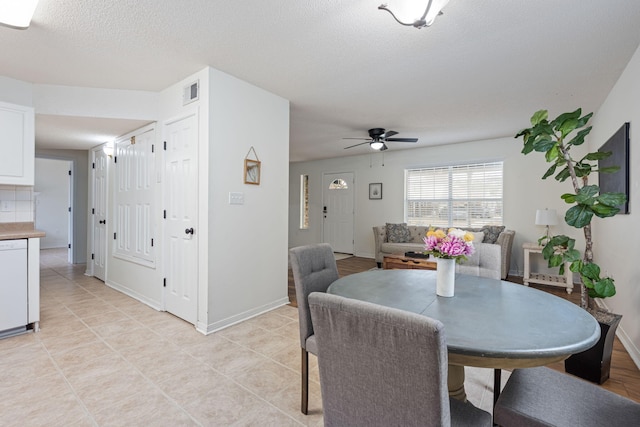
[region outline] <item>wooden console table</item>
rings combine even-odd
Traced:
[[[410,269],[433,270],[437,269],[436,261],[432,258],[413,258],[400,255],[391,254],[383,257],[383,269]]]
[[[573,289],[573,274],[569,268],[570,263],[565,263],[565,268],[564,275],[560,275],[536,273],[532,273],[530,267],[530,254],[542,253],[543,247],[535,243],[523,243],[524,255],[524,273],[523,282],[526,287],[530,283],[534,283],[553,286],[565,287],[568,294],[571,294]]]

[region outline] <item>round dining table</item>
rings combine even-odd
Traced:
[[[462,400],[466,399],[464,388],[464,366],[504,369],[524,368],[544,365],[565,359],[572,354],[587,350],[598,341],[600,334],[599,324],[587,311],[568,301],[545,292],[506,281],[459,274],[455,275],[455,293],[453,297],[436,296],[436,271],[424,270],[372,270],[345,276],[332,283],[328,289],[328,293],[378,304],[438,319],[444,326],[448,352],[450,395]]]

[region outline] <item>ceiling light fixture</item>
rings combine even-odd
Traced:
[[[373,141],[370,143],[370,147],[375,150],[381,150],[384,145],[384,143],[380,141]]]
[[[427,0],[426,10],[423,6],[417,5],[415,0],[392,0],[392,7],[397,10],[395,13],[390,10],[387,4],[383,4],[378,7],[379,10],[384,10],[390,13],[397,22],[405,26],[412,26],[418,29],[431,26],[434,22],[436,17],[442,14],[442,10],[450,0]]]
[[[13,28],[20,29],[25,29],[29,27],[31,21],[39,0],[0,0],[0,24]]]

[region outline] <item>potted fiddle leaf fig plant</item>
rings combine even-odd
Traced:
[[[592,314],[601,325],[601,340],[591,349],[572,356],[564,362],[566,371],[594,382],[603,383],[609,376],[609,372],[614,334],[622,316],[609,313],[596,307],[592,299],[610,297],[616,294],[614,279],[610,277],[602,277],[601,269],[593,260],[593,244],[591,223],[594,216],[601,218],[611,217],[619,212],[619,208],[626,200],[626,194],[600,192],[599,186],[587,182],[591,173],[615,173],[620,167],[598,168],[598,161],[611,155],[611,152],[591,152],[578,159],[571,157],[571,149],[583,144],[592,127],[587,125],[593,113],[582,116],[581,108],[574,111],[561,114],[553,120],[549,120],[547,110],[537,111],[531,118],[531,127],[522,130],[514,137],[523,139],[524,143],[522,153],[526,155],[534,151],[543,153],[547,162],[552,164],[541,179],[555,175],[556,181],[563,182],[569,179],[575,192],[560,195],[567,204],[573,205],[566,211],[564,218],[568,225],[583,231],[585,242],[585,247],[582,253],[575,247],[575,239],[565,235],[552,236],[545,244],[542,253],[551,268],[559,267],[559,274],[564,274],[565,263],[569,263],[571,271],[580,276],[581,306]]]

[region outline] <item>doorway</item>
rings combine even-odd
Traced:
[[[323,242],[329,243],[335,252],[350,254],[354,254],[354,174],[350,172],[339,173],[323,174]]]
[[[73,239],[72,202],[71,198],[72,190],[71,185],[72,162],[67,160],[35,158],[34,207],[35,228],[43,231],[47,234],[40,241],[41,249],[65,248],[67,252],[67,259],[70,264],[73,260],[71,243]]]

